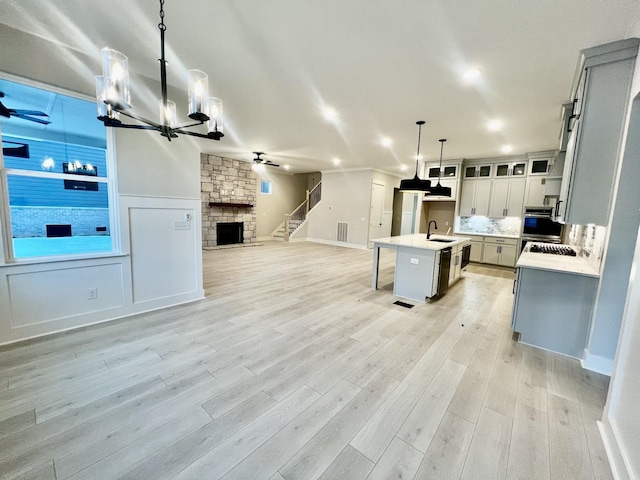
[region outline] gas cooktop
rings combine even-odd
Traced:
[[[546,244],[535,244],[530,247],[529,251],[534,253],[553,254],[558,255],[573,256],[577,255],[575,251],[572,247],[564,245]]]

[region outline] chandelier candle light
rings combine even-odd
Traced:
[[[420,148],[421,128],[425,123],[425,121],[417,121],[416,123],[419,127],[418,143],[416,159],[416,171],[413,179],[407,179],[401,180],[399,190],[406,193],[421,193],[430,192],[431,186],[430,180],[422,179],[418,178],[418,165],[420,158],[419,154]]]
[[[164,0],[160,0],[160,22],[158,26],[160,31],[161,51],[160,66],[161,98],[159,102],[160,122],[155,122],[133,113],[130,96],[128,59],[124,54],[109,48],[102,48],[102,76],[96,76],[96,94],[98,117],[107,127],[127,128],[158,131],[170,141],[180,134],[219,140],[223,137],[223,113],[221,99],[209,97],[208,76],[200,70],[188,70],[188,92],[189,118],[195,122],[177,124],[176,103],[167,99],[167,82],[165,48]],[[185,130],[191,127],[203,124],[207,122],[208,134]],[[121,114],[142,123],[126,124],[119,119]]]

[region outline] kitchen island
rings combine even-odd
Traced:
[[[377,290],[380,248],[388,248],[396,251],[396,262],[394,280],[394,295],[424,303],[427,298],[432,298],[441,294],[460,277],[463,266],[463,255],[464,247],[470,246],[470,239],[465,237],[455,237],[439,235],[432,235],[428,241],[425,234],[412,234],[392,237],[374,239],[372,282],[372,289]]]

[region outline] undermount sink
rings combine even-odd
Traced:
[[[438,239],[430,238],[429,241],[445,243],[450,243],[455,241],[456,240],[444,239],[436,238]]]

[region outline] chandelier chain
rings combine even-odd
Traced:
[[[158,28],[163,31],[165,31],[166,27],[164,23],[164,18],[165,14],[164,9],[164,0],[160,0],[160,10],[159,15],[162,21],[158,24]]]

